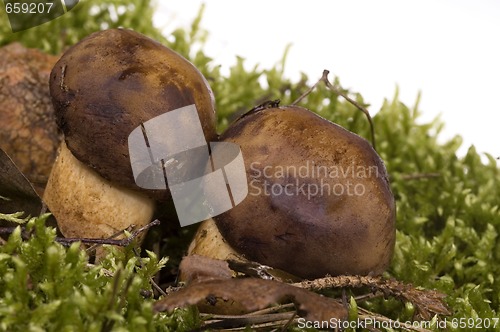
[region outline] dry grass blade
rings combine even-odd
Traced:
[[[247,330],[249,326],[255,331],[262,330],[270,331],[269,329],[273,328],[277,331],[286,331],[288,326],[296,320],[297,316],[294,304],[284,304],[280,305],[277,305],[261,310],[254,311],[244,315],[223,315],[201,314],[204,324],[201,330],[204,330],[224,327],[224,331],[230,331]]]

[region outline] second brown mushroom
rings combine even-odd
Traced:
[[[357,135],[320,117],[307,109],[295,106],[275,107],[257,107],[238,120],[220,137],[222,141],[238,144],[241,148],[245,163],[249,193],[245,200],[234,208],[202,224],[190,248],[190,254],[199,254],[221,259],[241,257],[274,267],[304,278],[314,278],[332,275],[353,274],[357,275],[380,274],[390,265],[395,243],[395,201],[390,189],[387,172],[381,159],[369,143]]]

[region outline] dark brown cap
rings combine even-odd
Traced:
[[[172,50],[145,36],[130,30],[120,29],[112,29],[92,34],[68,49],[54,67],[50,76],[50,90],[52,101],[56,111],[57,123],[64,133],[67,146],[77,159],[94,169],[104,178],[126,187],[140,189],[135,183],[130,162],[127,140],[130,133],[146,121],[166,112],[194,104],[197,108],[205,137],[208,141],[216,139],[215,127],[216,123],[213,94],[205,78],[190,62]],[[146,191],[152,196],[158,196],[152,191]],[[165,191],[160,191],[159,196],[164,196]]]

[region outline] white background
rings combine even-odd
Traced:
[[[496,157],[500,155],[500,0],[422,0],[418,1],[386,0],[310,0],[306,1],[260,0],[205,0],[161,0],[154,22],[167,33],[176,28],[189,26],[202,3],[207,3],[201,26],[211,33],[204,51],[226,69],[234,63],[237,55],[245,58],[248,68],[259,63],[261,68],[270,68],[281,60],[287,44],[292,44],[287,61],[285,75],[297,79],[302,71],[313,81],[320,77],[323,69],[329,69],[332,75],[338,76],[343,86],[361,94],[371,105],[370,110],[373,114],[379,109],[384,99],[392,99],[397,85],[400,91],[400,100],[409,106],[413,106],[419,91],[423,92],[420,107],[423,113],[422,121],[430,120],[439,114],[446,124],[442,140],[459,133],[464,139],[460,155],[473,143],[480,152],[488,152]]]

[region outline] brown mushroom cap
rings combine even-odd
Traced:
[[[191,63],[175,52],[155,41],[131,30],[112,29],[92,34],[69,49],[54,66],[50,76],[50,90],[57,117],[57,123],[64,133],[67,146],[76,158],[96,171],[106,179],[129,188],[139,189],[135,184],[130,163],[127,139],[132,130],[149,120],[161,114],[192,104],[196,105],[207,142],[216,138],[214,101],[212,92],[205,78]]]
[[[18,43],[13,43],[0,48],[0,146],[13,160],[27,178],[35,185],[37,192],[41,194],[49,176],[53,164],[57,154],[57,149],[62,140],[62,135],[58,130],[47,84],[50,72],[59,57],[46,54],[36,49],[28,49]]]
[[[381,159],[366,140],[320,117],[305,108],[288,106],[251,112],[238,120],[222,135],[221,140],[238,144],[241,148],[247,172],[249,194],[244,201],[231,210],[214,218],[221,233],[232,247],[247,258],[275,267],[305,278],[313,278],[327,275],[382,273],[388,266],[392,256],[395,240],[395,201],[390,189],[385,167]]]

